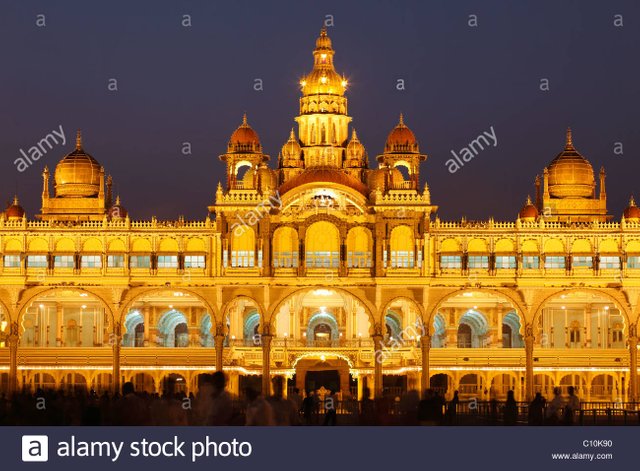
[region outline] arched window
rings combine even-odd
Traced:
[[[327,143],[326,128],[324,122],[321,127],[321,137],[320,142],[321,144],[325,144]]]
[[[325,221],[321,221],[313,224],[307,229],[305,241],[306,251],[306,266],[309,268],[339,268],[340,237],[338,229],[331,223]]]
[[[397,226],[391,231],[390,246],[391,253],[390,260],[390,268],[412,268],[415,266],[414,259],[415,244],[412,230],[407,226]]]
[[[347,266],[350,268],[368,268],[372,267],[372,259],[373,241],[371,233],[368,229],[361,227],[354,227],[349,232],[347,236]]]
[[[331,140],[333,144],[337,144],[337,136],[335,123],[332,123],[332,131],[331,136],[332,136]]]
[[[280,227],[274,232],[273,239],[273,254],[272,256],[274,268],[287,268],[298,267],[298,234],[296,230],[290,227]]]
[[[189,346],[189,336],[186,316],[181,312],[174,309],[171,309],[161,316],[158,325],[159,345],[166,347],[185,347]]]
[[[316,143],[316,133],[315,124],[311,124],[310,131],[309,141],[312,145]]]
[[[236,226],[232,232],[231,251],[231,266],[249,268],[255,266],[255,233],[253,228],[246,225],[240,226]]]

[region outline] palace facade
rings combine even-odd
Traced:
[[[235,394],[249,386],[269,392],[271,377],[286,376],[290,387],[338,390],[342,396],[361,397],[365,386],[376,396],[430,388],[480,399],[503,398],[511,388],[522,401],[539,391],[549,396],[553,387],[575,386],[584,401],[638,401],[637,326],[640,309],[640,210],[632,201],[619,220],[608,212],[604,169],[597,180],[591,164],[575,148],[570,130],[564,146],[536,181],[535,201],[528,200],[514,221],[442,221],[437,216],[428,185],[421,186],[420,171],[427,156],[401,114],[373,168],[348,115],[347,80],[334,69],[332,43],[324,28],[315,44],[312,71],[302,79],[297,129],[292,129],[273,166],[245,115],[219,159],[226,165],[226,181],[219,184],[205,221],[134,221],[112,191],[111,178],[87,150],[79,132],[74,150],[55,166],[53,189],[48,168],[43,172],[42,207],[35,220],[28,217],[16,198],[0,217],[0,373],[2,391],[43,388],[118,390],[124,381],[133,381],[138,390],[161,392],[169,384],[183,391],[196,391],[200,374],[223,369]]]

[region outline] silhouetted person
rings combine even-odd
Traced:
[[[291,400],[284,398],[284,378],[281,376],[277,376],[272,379],[274,394],[268,400],[268,401],[272,408],[276,425],[298,425],[299,419],[298,413],[295,405]]]
[[[558,386],[553,389],[554,397],[548,405],[546,411],[545,425],[555,425],[559,424],[560,416],[564,403],[563,399],[561,395],[561,390]]]
[[[569,386],[568,391],[568,397],[565,405],[563,417],[564,421],[564,425],[573,425],[574,421],[575,412],[580,410],[580,401],[575,393],[575,389],[573,386]]]
[[[314,395],[313,391],[309,390],[306,395],[302,403],[303,415],[306,425],[313,425],[313,420],[315,413],[315,403],[313,395]]]
[[[528,413],[528,424],[534,426],[538,426],[543,425],[544,419],[544,410],[546,401],[540,392],[537,392],[532,402],[530,403]]]
[[[370,396],[370,389],[367,387],[363,388],[362,398],[360,406],[360,425],[366,426],[370,426],[375,425],[376,421],[375,416],[375,405],[373,401]]]
[[[337,398],[335,392],[331,392],[328,398],[325,398],[324,404],[325,410],[325,416],[324,425],[335,426],[337,421]]]
[[[516,425],[518,416],[518,407],[515,399],[513,390],[509,390],[507,394],[507,398],[505,403],[504,412],[504,425]]]
[[[247,398],[246,415],[246,425],[251,426],[266,426],[275,425],[275,422],[271,405],[252,388],[246,388],[245,393]]]
[[[456,390],[451,401],[450,401],[448,405],[446,414],[447,418],[446,423],[453,426],[456,422],[457,416],[457,410],[459,402],[459,392]]]

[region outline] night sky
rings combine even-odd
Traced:
[[[608,174],[609,210],[618,220],[632,192],[639,196],[640,112],[640,4],[636,1],[481,1],[357,2],[353,1],[203,2],[152,1],[64,2],[1,1],[0,7],[0,201],[8,200],[17,191],[30,218],[40,210],[43,165],[53,170],[58,161],[73,149],[75,130],[82,127],[85,147],[114,178],[115,186],[133,219],[168,218],[204,219],[218,182],[224,179],[224,165],[218,158],[245,111],[273,165],[298,112],[299,78],[311,69],[313,47],[326,15],[334,15],[334,25],[328,29],[336,54],[336,69],[350,78],[349,113],[373,163],[402,111],[428,158],[421,171],[442,219],[514,219],[528,194],[534,195],[533,179],[563,149],[566,126],[572,126],[575,147],[592,162],[596,173],[603,164]],[[13,160],[61,124],[67,136],[67,146],[54,148],[24,172],[18,172]],[[493,125],[498,147],[484,150],[455,174],[448,173],[446,159]],[[182,142],[191,142],[193,155],[181,154]],[[46,27],[36,27],[37,14],[45,14]],[[264,91],[254,91],[254,79],[262,79]],[[182,27],[184,14],[191,15],[192,27]],[[623,15],[623,27],[614,27],[615,14]],[[624,155],[614,154],[615,142],[622,142]],[[471,14],[477,15],[478,27],[467,26]],[[117,79],[118,91],[107,90],[111,78]],[[405,80],[405,91],[396,90],[397,79]],[[549,81],[549,91],[540,90],[542,78]]]

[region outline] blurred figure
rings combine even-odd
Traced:
[[[561,390],[558,386],[553,389],[554,397],[547,407],[546,412],[546,416],[545,425],[557,425],[560,420],[560,416],[564,403],[563,399],[561,395]]]
[[[149,425],[149,419],[147,405],[135,392],[134,386],[132,382],[124,382],[122,389],[122,398],[118,401],[117,414],[119,425]]]
[[[573,425],[576,411],[580,411],[580,401],[575,393],[575,389],[573,386],[569,386],[568,391],[568,397],[565,405],[563,419],[564,417],[564,425]]]
[[[332,391],[327,399],[326,397],[324,403],[325,412],[325,416],[324,425],[336,426],[337,421],[337,410],[336,410],[338,403],[337,404],[338,399],[335,392]]]
[[[360,408],[360,425],[367,426],[371,426],[376,424],[375,419],[375,407],[374,403],[370,397],[370,389],[366,387],[363,390],[363,394],[361,403]]]
[[[446,413],[446,423],[449,425],[455,425],[457,420],[457,410],[459,403],[459,392],[455,389],[452,400],[449,402]]]
[[[275,422],[272,408],[269,403],[256,392],[256,391],[249,387],[245,389],[245,394],[247,399],[246,414],[246,420],[245,425],[250,426],[266,426],[275,425]]]
[[[530,403],[528,413],[528,425],[538,426],[543,425],[544,419],[544,410],[546,403],[546,399],[542,396],[541,392],[537,392],[532,402]]]
[[[299,418],[296,406],[291,400],[284,398],[284,378],[281,376],[275,376],[272,381],[274,393],[268,400],[269,403],[273,411],[275,425],[283,425],[287,426],[294,425],[299,425]]]
[[[507,398],[505,403],[504,412],[504,424],[509,426],[516,425],[518,417],[518,407],[515,398],[513,390],[509,390],[507,394]]]

